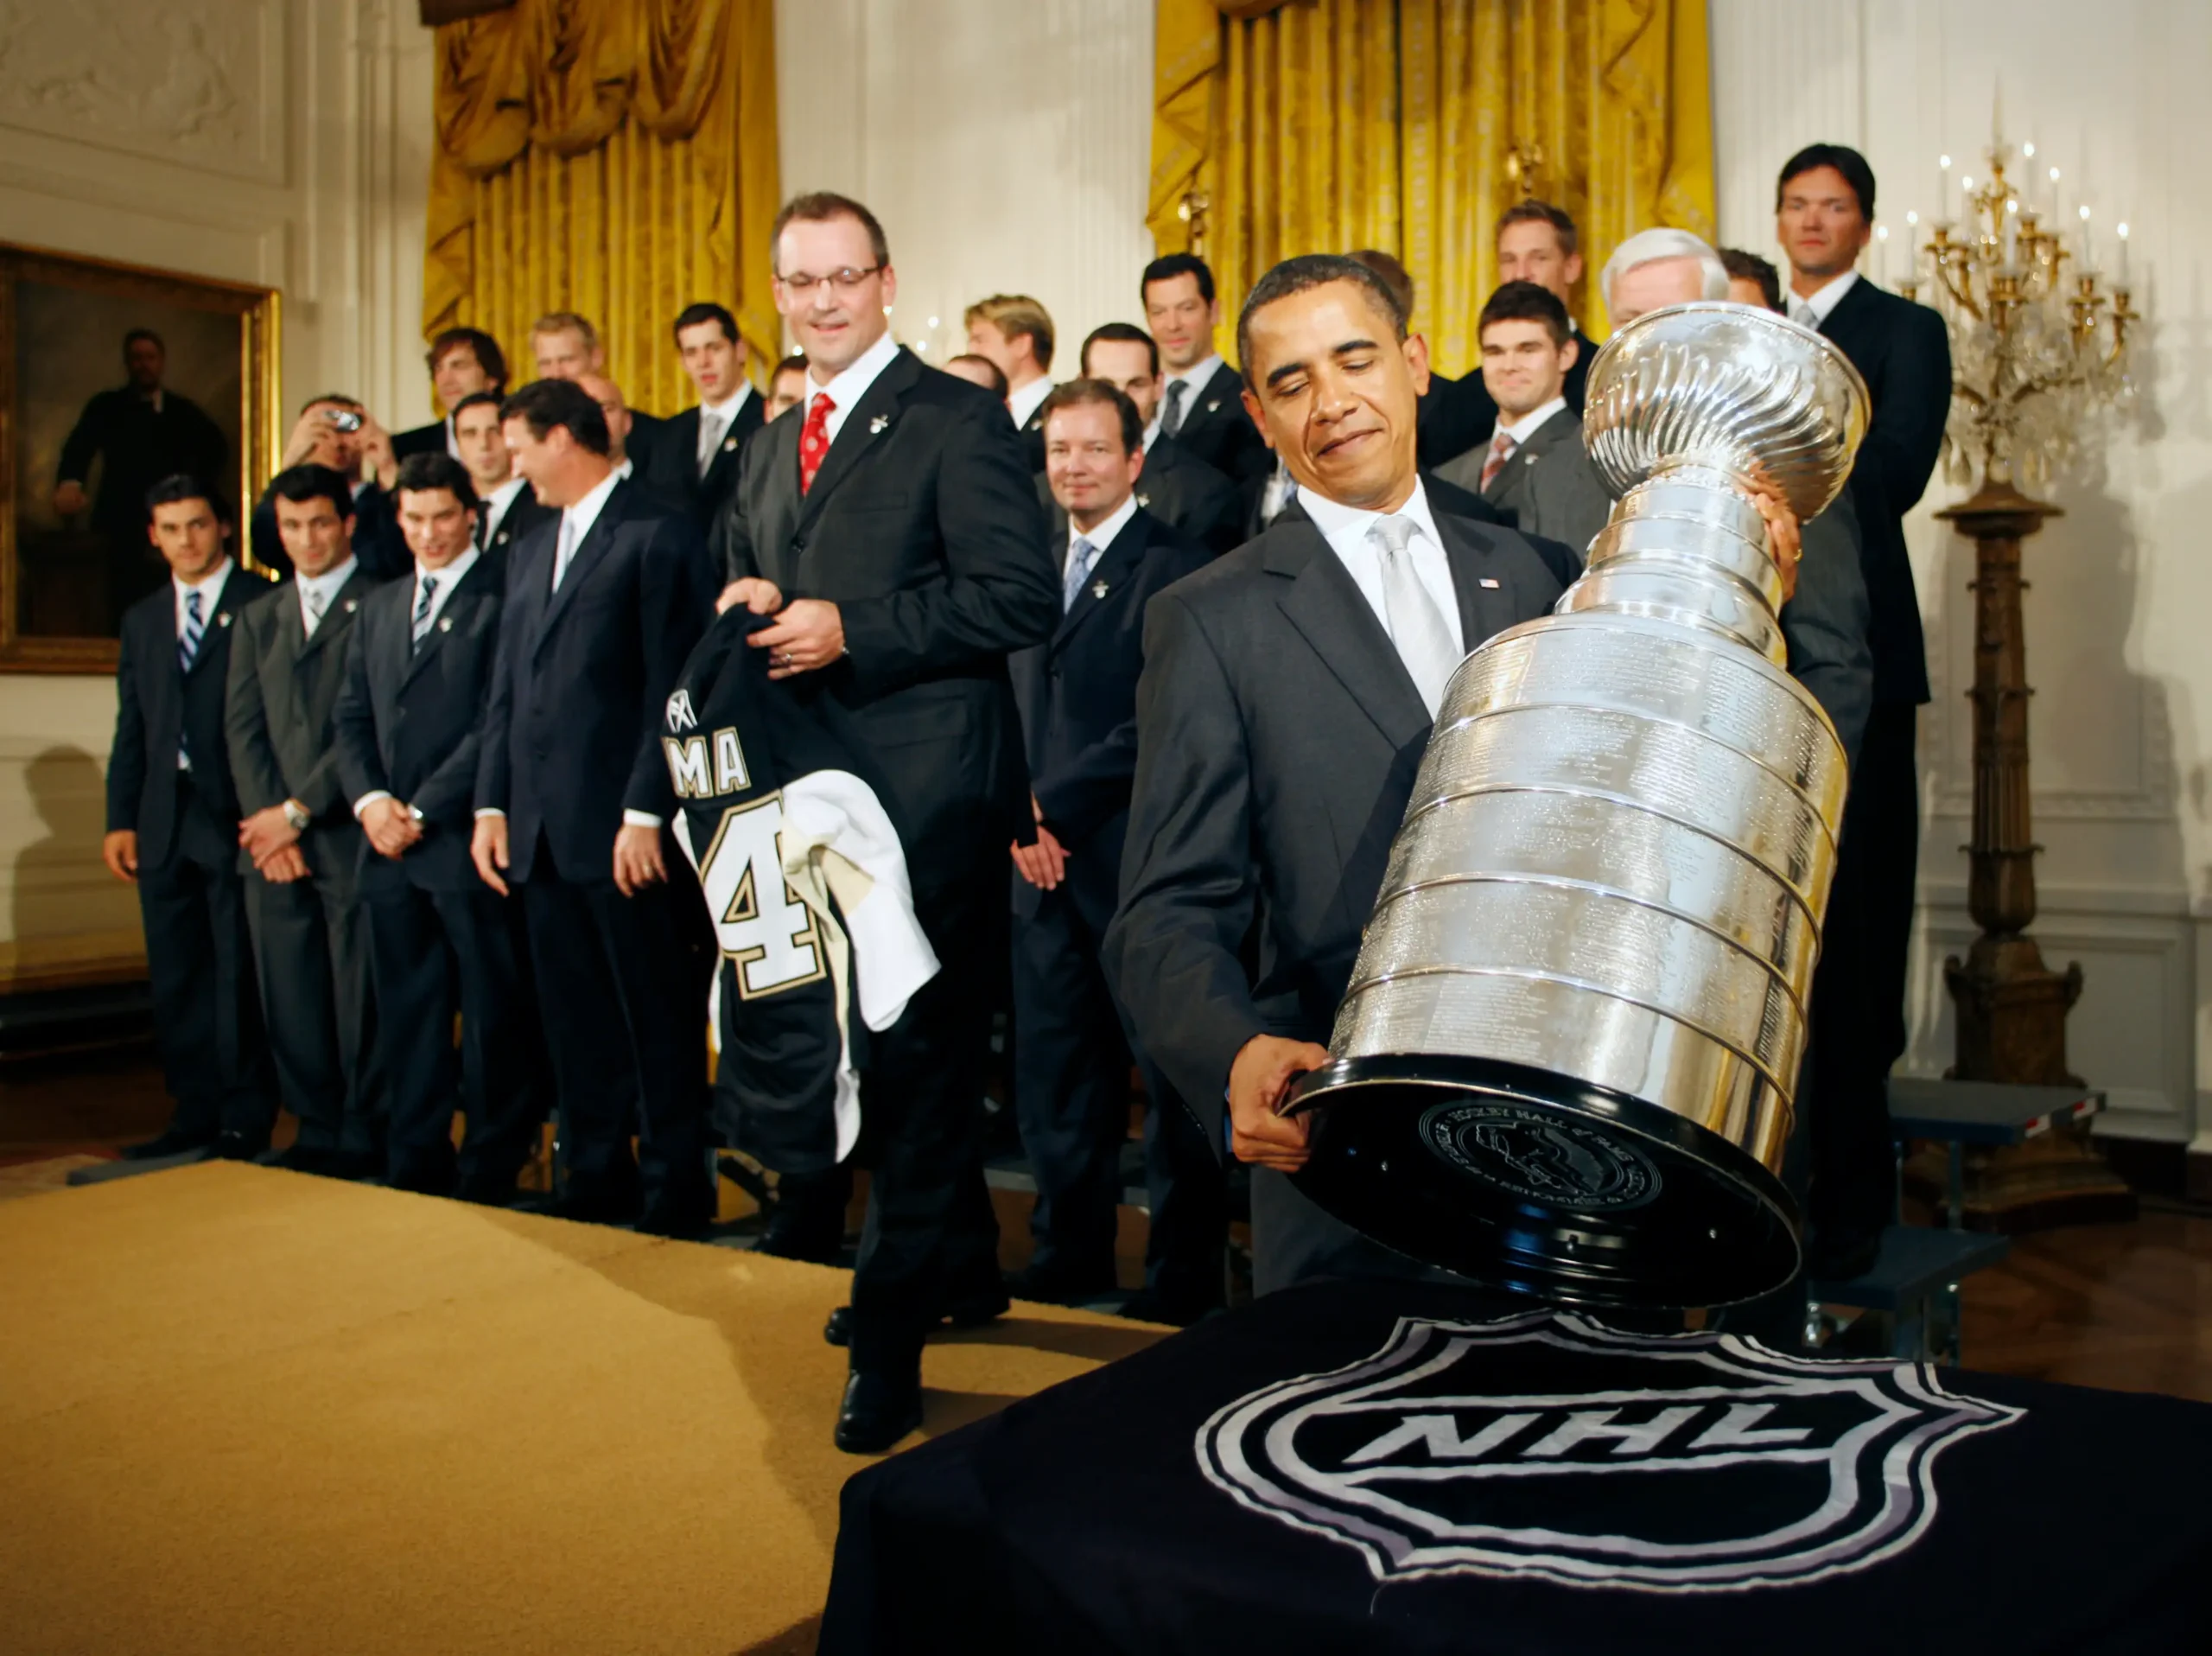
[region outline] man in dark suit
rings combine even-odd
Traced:
[[[285,1168],[343,1177],[369,1177],[384,1170],[385,1098],[373,1046],[375,1027],[366,927],[358,903],[362,835],[339,777],[331,717],[346,673],[347,647],[361,602],[378,584],[352,551],[349,482],[328,467],[294,467],[272,479],[270,500],[295,575],[240,610],[229,664],[224,725],[241,811],[238,859],[271,1048],[283,1099],[300,1121],[296,1143],[273,1159]]]
[[[1016,653],[1008,662],[1021,719],[1034,827],[1014,843],[1014,1109],[1037,1187],[1032,1263],[1007,1284],[1017,1297],[1076,1303],[1113,1290],[1122,1146],[1128,1137],[1129,1053],[1119,1010],[1099,963],[1100,942],[1115,908],[1136,748],[1135,704],[1145,605],[1154,593],[1210,561],[1207,551],[1139,506],[1135,494],[1146,466],[1141,413],[1129,398],[1101,380],[1080,379],[1058,386],[1044,404],[1048,477],[1063,522],[1051,551],[1063,566],[1062,619],[1048,643]],[[1149,1255],[1145,1311],[1186,1322],[1220,1302],[1224,1227],[1218,1169],[1187,1112],[1147,1067],[1151,1157],[1167,1201],[1154,1209],[1154,1241]],[[1207,1206],[1214,1214],[1209,1270],[1205,1224],[1192,1225],[1183,1210]]]
[[[224,548],[228,516],[211,485],[183,474],[158,482],[144,499],[152,543],[172,571],[170,582],[130,607],[120,632],[116,730],[107,767],[104,862],[118,878],[137,885],[144,926],[156,1044],[175,1112],[162,1135],[123,1151],[135,1160],[210,1154],[245,1160],[265,1146],[274,1113],[237,856],[238,808],[223,730],[224,692],[238,603],[266,588],[239,571]]]
[[[1197,458],[1181,442],[1161,430],[1159,413],[1163,381],[1158,348],[1148,334],[1130,323],[1108,323],[1093,331],[1084,343],[1080,361],[1083,377],[1104,380],[1126,394],[1136,408],[1144,424],[1144,465],[1135,492],[1138,505],[1151,516],[1218,552],[1230,550],[1243,542],[1241,503],[1235,486],[1219,471]],[[1065,520],[1064,512],[1056,519],[1056,530]]]
[[[576,379],[588,374],[608,378],[605,348],[594,323],[575,312],[547,313],[533,324],[531,335],[535,367],[540,379]],[[633,463],[642,464],[658,447],[667,422],[642,411],[628,410],[626,416],[630,426],[628,454]]]
[[[1788,313],[1832,338],[1859,369],[1872,398],[1872,417],[1848,485],[1863,542],[1861,561],[1872,609],[1872,703],[1845,815],[1811,1012],[1815,1037],[1807,1060],[1815,1096],[1810,1269],[1834,1280],[1853,1276],[1872,1262],[1895,1196],[1886,1099],[1887,1074],[1906,1044],[1906,976],[1916,874],[1919,800],[1915,761],[1917,707],[1929,699],[1924,640],[1902,520],[1922,496],[1939,456],[1952,393],[1948,333],[1936,311],[1896,296],[1857,275],[1854,264],[1871,236],[1876,182],[1863,156],[1844,145],[1815,144],[1789,160],[1777,184],[1777,231],[1790,266]]]
[[[404,574],[410,561],[387,489],[397,468],[391,437],[355,398],[334,392],[315,398],[304,405],[280,457],[279,472],[306,465],[329,468],[346,480],[352,498],[353,551],[373,579],[381,582]],[[277,525],[273,490],[265,489],[251,516],[250,544],[255,561],[280,579],[291,574],[291,561]]]
[[[663,437],[645,466],[646,480],[664,494],[685,503],[702,538],[715,538],[736,484],[741,455],[747,440],[763,424],[762,402],[746,378],[747,352],[732,313],[719,304],[701,303],[690,305],[677,317],[672,332],[684,369],[698,391],[700,402],[668,420]]]
[[[1007,405],[1033,472],[1042,476],[1046,464],[1041,405],[1055,385],[1048,375],[1054,353],[1056,335],[1051,316],[1040,302],[1024,295],[995,295],[969,307],[963,315],[969,353],[988,360],[1005,376]]]
[[[381,1063],[390,1101],[385,1177],[393,1188],[501,1205],[510,1201],[543,1110],[545,1088],[516,908],[480,881],[469,857],[480,712],[490,690],[499,632],[503,563],[476,545],[477,497],[461,465],[441,452],[403,461],[395,492],[404,532],[416,555],[416,575],[370,594],[358,615],[346,684],[334,715],[340,779],[366,842],[360,857],[359,890],[370,939]],[[466,1137],[457,1159],[450,1135],[456,1099],[465,1114]],[[457,1056],[452,1034],[456,1012],[462,1033]]]
[[[128,382],[88,400],[60,449],[52,503],[56,515],[67,519],[86,510],[86,484],[97,459],[102,470],[97,497],[90,500],[92,528],[108,546],[108,593],[116,617],[156,585],[165,585],[161,561],[149,554],[146,498],[152,486],[176,474],[197,477],[213,486],[225,477],[228,446],[219,428],[194,402],[164,385],[165,346],[159,334],[140,327],[124,334],[122,353]]]
[[[1164,433],[1179,440],[1191,453],[1240,486],[1267,475],[1273,465],[1267,448],[1242,401],[1237,373],[1214,349],[1213,337],[1222,318],[1213,275],[1205,260],[1187,252],[1154,258],[1142,275],[1140,296],[1151,335],[1157,343],[1166,371],[1160,420]]]
[[[515,468],[505,441],[499,412],[505,398],[488,392],[465,396],[454,410],[453,420],[460,461],[468,475],[477,502],[472,515],[474,544],[487,555],[495,570],[494,583],[502,585],[509,551],[541,525],[558,513],[543,504]]]
[[[1002,404],[970,385],[926,367],[888,337],[884,313],[897,287],[881,226],[861,203],[827,194],[798,197],[780,212],[772,242],[778,304],[810,362],[804,417],[783,419],[748,447],[726,539],[730,584],[723,599],[779,618],[747,641],[772,652],[772,672],[820,701],[845,740],[879,767],[886,806],[901,832],[918,918],[944,968],[874,1045],[862,1087],[864,1156],[872,1172],[871,1209],[855,1277],[849,1322],[851,1373],[836,1431],[840,1447],[863,1453],[889,1447],[919,1421],[923,1336],[949,1307],[984,1316],[1004,1306],[978,1152],[994,959],[1005,938],[1004,846],[1027,812],[1006,653],[1045,640],[1059,616],[1059,582],[1046,552],[1033,482]]]
[[[1579,552],[1586,552],[1588,539],[1574,540],[1580,518],[1549,525],[1537,520],[1530,483],[1544,454],[1555,449],[1582,453],[1581,418],[1564,397],[1565,379],[1580,357],[1564,307],[1548,289],[1518,280],[1501,286],[1486,303],[1478,322],[1483,382],[1498,411],[1496,430],[1483,444],[1435,468],[1435,476],[1477,493],[1503,515],[1503,520],[1530,533],[1567,542]]]
[[[546,379],[513,392],[503,407],[505,441],[541,502],[560,510],[510,555],[497,660],[482,721],[472,857],[480,876],[500,896],[519,886],[567,1147],[563,1217],[622,1223],[661,1234],[694,1234],[711,1219],[714,1194],[706,1167],[703,1011],[708,985],[677,904],[700,901],[671,850],[672,788],[657,736],[665,702],[710,610],[698,538],[688,518],[616,475],[604,414],[581,385]],[[632,1115],[639,1137],[636,1159],[628,1144]]]
[[[463,399],[480,395],[503,396],[507,384],[507,368],[503,351],[492,334],[474,328],[459,327],[444,329],[431,341],[425,358],[437,404],[447,411],[445,418],[395,434],[391,439],[392,454],[401,462],[416,453],[444,453],[459,461],[462,458],[456,426],[456,416]]]

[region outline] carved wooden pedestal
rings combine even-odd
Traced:
[[[2078,1085],[2065,1061],[2065,1018],[2082,988],[2078,964],[2061,974],[2047,967],[2027,930],[2037,912],[2029,774],[2028,702],[2021,601],[2021,543],[2059,509],[2028,498],[2007,482],[1986,481],[1970,500],[1937,513],[1976,543],[1974,685],[1972,690],[1974,796],[1968,908],[1981,933],[1963,959],[1951,956],[1944,969],[1956,1014],[1956,1060],[1950,1073],[1959,1079],[2047,1085]],[[2134,1217],[2134,1194],[2098,1158],[2083,1131],[2060,1130],[2020,1147],[1973,1155],[1967,1162],[1966,1220],[1974,1227],[2013,1232],[2054,1225]]]

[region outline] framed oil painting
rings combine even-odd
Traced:
[[[0,671],[81,672],[113,670],[122,612],[166,579],[166,567],[148,538],[144,493],[175,471],[190,471],[221,491],[234,519],[248,507],[270,473],[277,449],[279,298],[274,290],[0,243]],[[233,554],[248,562],[242,535]]]

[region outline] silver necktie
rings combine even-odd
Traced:
[[[1447,682],[1461,657],[1445,618],[1414,568],[1410,544],[1416,525],[1403,514],[1379,518],[1368,532],[1379,548],[1388,629],[1402,662],[1433,718],[1439,710]]]
[[[1821,319],[1809,303],[1794,296],[1789,302],[1789,313],[1790,319],[1807,328],[1818,331]]]
[[[1166,404],[1162,417],[1163,434],[1172,436],[1177,436],[1184,421],[1183,403],[1189,392],[1188,382],[1178,379],[1169,382],[1166,391]]]
[[[713,465],[723,433],[728,423],[721,415],[702,411],[698,453],[696,456],[697,473],[702,480]]]
[[[561,519],[556,546],[556,557],[553,572],[552,590],[557,594],[575,551],[573,517],[564,509]]]

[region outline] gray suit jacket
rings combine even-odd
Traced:
[[[1508,520],[1524,533],[1564,541],[1580,553],[1586,552],[1588,538],[1576,539],[1564,525],[1538,523],[1537,504],[1530,490],[1533,479],[1545,455],[1565,447],[1581,452],[1581,417],[1572,407],[1561,409],[1542,424],[1512,455],[1486,490],[1481,487],[1481,475],[1491,451],[1488,441],[1435,468],[1437,476],[1481,495],[1489,504],[1508,514]]]
[[[226,693],[225,730],[242,817],[296,798],[314,818],[301,842],[309,869],[318,878],[334,875],[349,882],[358,860],[360,833],[339,774],[332,715],[346,678],[353,629],[361,604],[379,583],[359,566],[334,597],[311,638],[305,632],[296,584],[289,580],[257,597],[239,612],[234,627]],[[240,872],[251,871],[251,855],[240,850]]]
[[[1225,1086],[1235,1054],[1256,1034],[1326,1041],[1429,734],[1430,717],[1380,621],[1311,519],[1295,504],[1261,537],[1160,592],[1148,604],[1137,698],[1138,754],[1122,864],[1120,908],[1103,940],[1103,962],[1133,1022],[1138,1043],[1198,1114],[1210,1143],[1221,1150]],[[1430,505],[1446,546],[1467,646],[1548,611],[1574,573],[1562,549],[1537,547],[1514,532],[1450,513]],[[1273,1175],[1255,1170],[1254,1195],[1262,1284],[1278,1287],[1300,1275],[1368,1267],[1357,1239]]]

